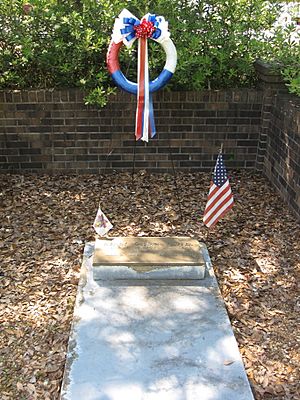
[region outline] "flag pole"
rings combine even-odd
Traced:
[[[222,154],[223,150],[223,144],[224,144],[222,141],[221,146],[219,150],[219,154]]]
[[[107,236],[108,232],[113,226],[108,219],[101,209],[102,191],[104,179],[108,166],[109,158],[114,151],[113,136],[111,135],[110,141],[107,154],[104,163],[104,168],[99,169],[99,179],[101,183],[99,190],[99,195],[98,207],[95,219],[93,225],[93,227],[96,232],[98,238],[102,239]]]

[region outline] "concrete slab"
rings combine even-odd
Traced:
[[[87,244],[85,248],[83,265],[74,314],[74,318],[60,400],[254,400],[251,391],[238,349],[210,262],[206,247],[202,251],[207,267],[207,275],[204,280],[184,281],[150,280],[94,281],[92,269],[93,244]]]
[[[153,269],[149,271],[141,271],[131,266],[117,265],[112,266],[93,266],[93,277],[95,281],[102,280],[122,280],[126,279],[149,280],[158,280],[162,279],[173,280],[203,279],[205,274],[205,265],[193,266],[172,266],[160,265]]]

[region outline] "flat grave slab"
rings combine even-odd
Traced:
[[[205,271],[205,263],[202,254],[201,248],[202,244],[195,239],[187,237],[117,237],[108,239],[106,238],[96,240],[93,261],[93,275],[95,280],[130,279],[203,279]]]
[[[208,271],[203,280],[126,280],[96,281],[93,277],[93,265],[94,243],[86,245],[73,322],[60,400],[254,400],[238,349],[210,262],[206,247],[202,245],[202,253]]]

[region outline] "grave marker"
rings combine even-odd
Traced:
[[[184,237],[119,237],[108,239],[100,239],[96,241],[93,262],[93,272],[95,280],[102,279],[126,279],[130,278],[139,279],[203,279],[205,272],[205,263],[202,254],[202,244],[195,239]]]
[[[184,243],[185,238],[116,238],[100,243],[86,244],[67,358],[60,400],[234,400],[254,400],[238,349],[205,245],[195,243],[193,239]],[[198,268],[200,261],[207,271],[203,280],[189,279],[190,268]],[[118,280],[126,268],[138,275],[138,279]],[[178,268],[186,280],[174,279],[174,268]],[[171,279],[160,279],[160,271],[169,272]],[[149,274],[158,274],[154,280],[142,279]],[[160,266],[150,263],[154,256],[160,262]],[[162,264],[165,256],[171,264]],[[158,247],[161,251],[159,255],[154,252]],[[181,253],[184,259],[181,264],[179,257]],[[200,259],[196,254],[201,249]],[[104,270],[109,280],[104,279]],[[134,260],[139,257],[140,264]],[[110,260],[117,264],[110,265]]]

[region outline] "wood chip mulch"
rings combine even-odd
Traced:
[[[256,172],[231,171],[231,184],[235,199],[234,208],[210,231],[202,224],[202,217],[207,198],[210,176],[206,173],[176,173],[182,217],[179,208],[172,174],[155,175],[139,170],[132,181],[129,173],[93,176],[0,175],[0,252],[1,256],[0,273],[0,396],[1,400],[58,400],[84,245],[95,238],[92,226],[100,197],[102,209],[115,226],[110,236],[162,236],[183,235],[195,237],[207,245],[250,381],[256,399],[291,400],[300,399],[300,337],[299,333],[300,299],[299,295],[300,271],[300,225],[266,179]]]

